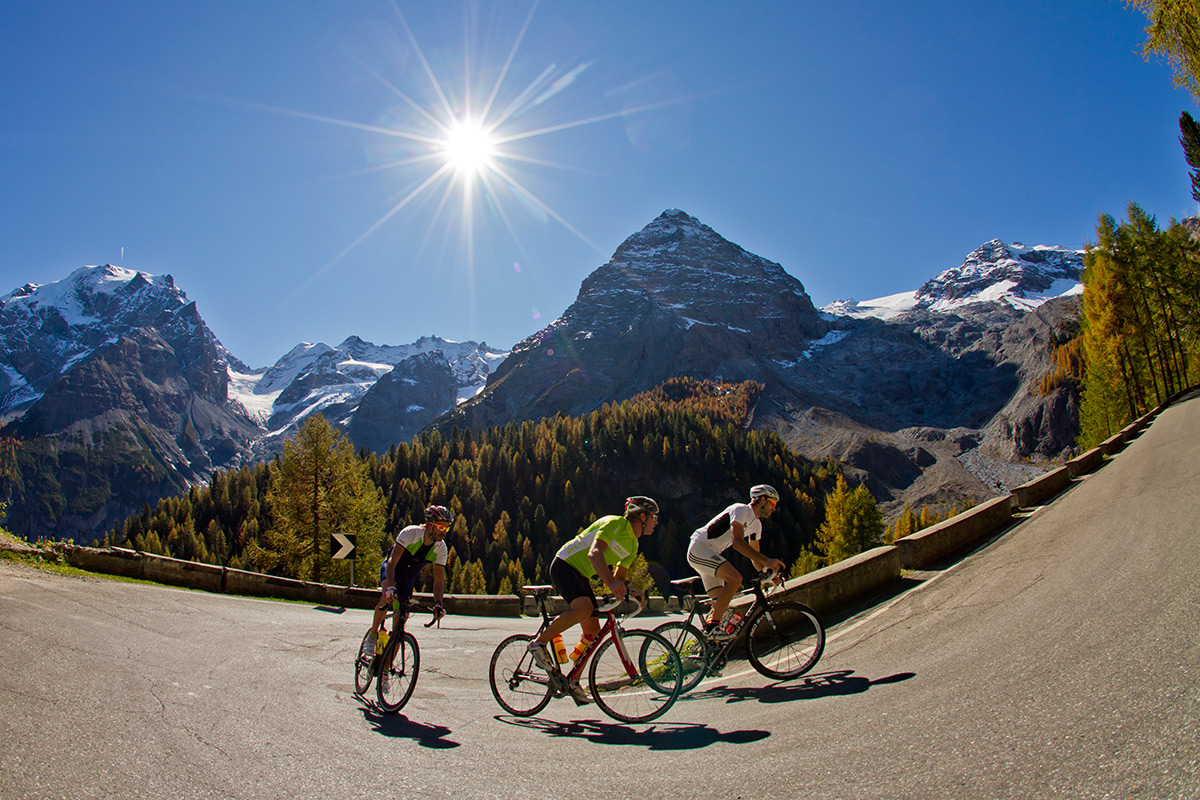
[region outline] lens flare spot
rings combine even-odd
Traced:
[[[518,262],[514,262],[513,267],[513,268],[516,273],[520,273],[522,270],[521,266]]]

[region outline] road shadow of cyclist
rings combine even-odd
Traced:
[[[576,738],[606,745],[629,745],[643,747],[655,751],[672,751],[700,749],[719,743],[744,744],[762,740],[770,736],[770,732],[759,730],[740,730],[723,732],[703,724],[677,723],[655,723],[642,730],[627,725],[589,720],[577,720],[569,722],[560,722],[534,717],[527,718],[499,715],[494,718],[506,724],[538,730],[550,736]]]
[[[740,687],[716,686],[689,694],[680,700],[715,699],[724,699],[726,703],[753,701],[764,703],[780,703],[862,693],[877,685],[902,682],[915,677],[915,673],[910,672],[900,673],[874,680],[855,675],[852,670],[834,671],[805,676],[800,682],[780,682],[761,687]]]
[[[384,736],[395,738],[406,738],[414,740],[419,746],[436,749],[446,749],[460,747],[460,743],[444,738],[451,732],[448,727],[436,725],[427,725],[413,721],[401,714],[387,714],[370,705],[363,704],[360,708],[366,721],[370,723],[375,731]]]

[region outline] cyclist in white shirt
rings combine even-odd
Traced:
[[[763,555],[760,551],[762,520],[771,517],[779,498],[778,492],[770,485],[760,484],[750,489],[750,504],[734,503],[692,534],[687,553],[687,561],[702,578],[706,591],[714,601],[710,615],[705,622],[705,633],[716,640],[730,636],[719,629],[719,624],[732,599],[741,588],[743,575],[720,554],[730,547],[745,556],[760,570],[775,570],[777,583],[785,565],[781,560]]]

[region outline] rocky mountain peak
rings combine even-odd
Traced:
[[[195,339],[193,346],[215,348],[218,360],[238,365],[207,329],[194,305],[175,285],[171,276],[155,276],[109,264],[79,268],[62,280],[42,285],[29,283],[0,298],[0,404],[0,414],[10,419],[41,397],[67,370],[134,331],[153,328],[176,346]]]
[[[686,330],[698,325],[719,327],[745,333],[766,320],[805,320],[816,322],[815,311],[801,283],[776,263],[756,255],[727,240],[699,220],[678,209],[669,209],[620,245],[609,262],[598,268],[583,281],[577,300],[548,331],[564,323],[576,322],[593,327],[605,322],[620,327],[622,319],[654,312],[672,318]],[[537,340],[545,339],[545,331],[534,335]]]
[[[960,266],[944,270],[915,290],[870,300],[839,299],[823,307],[822,311],[833,317],[845,316],[857,318],[874,317],[889,321],[909,312],[958,314],[968,306],[979,304],[997,304],[1021,311],[1031,310],[1054,298],[1076,295],[1082,292],[1081,279],[1083,252],[1059,246],[1027,246],[1019,242],[1006,243],[994,238],[973,250]]]
[[[1014,300],[1033,300],[1062,294],[1079,283],[1082,269],[1082,252],[1057,246],[1026,246],[1018,242],[1007,243],[994,239],[977,248],[968,255],[961,266],[944,271],[923,285],[917,292],[918,303],[934,310],[946,310],[958,304],[1010,298]]]
[[[559,412],[582,413],[628,397],[678,375],[764,380],[765,365],[777,360],[793,360],[809,341],[823,336],[828,326],[819,318],[802,284],[777,264],[745,250],[679,209],[669,209],[624,241],[610,260],[584,279],[578,297],[559,319],[515,346],[509,359],[494,375],[481,397],[451,417],[449,424],[484,426],[498,420],[525,419]]]

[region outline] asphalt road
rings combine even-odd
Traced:
[[[531,720],[505,716],[490,695],[485,676],[491,651],[506,634],[533,628],[530,620],[448,617],[440,630],[412,626],[421,644],[422,670],[413,699],[400,716],[383,715],[353,694],[351,662],[369,614],[55,575],[0,560],[0,798],[315,798],[732,797],[879,798],[1197,798],[1200,785],[1200,398],[1172,406],[1115,460],[969,557],[945,568],[911,576],[907,590],[831,629],[831,642],[814,675],[777,685],[736,663],[651,725],[627,726],[562,699]]]

